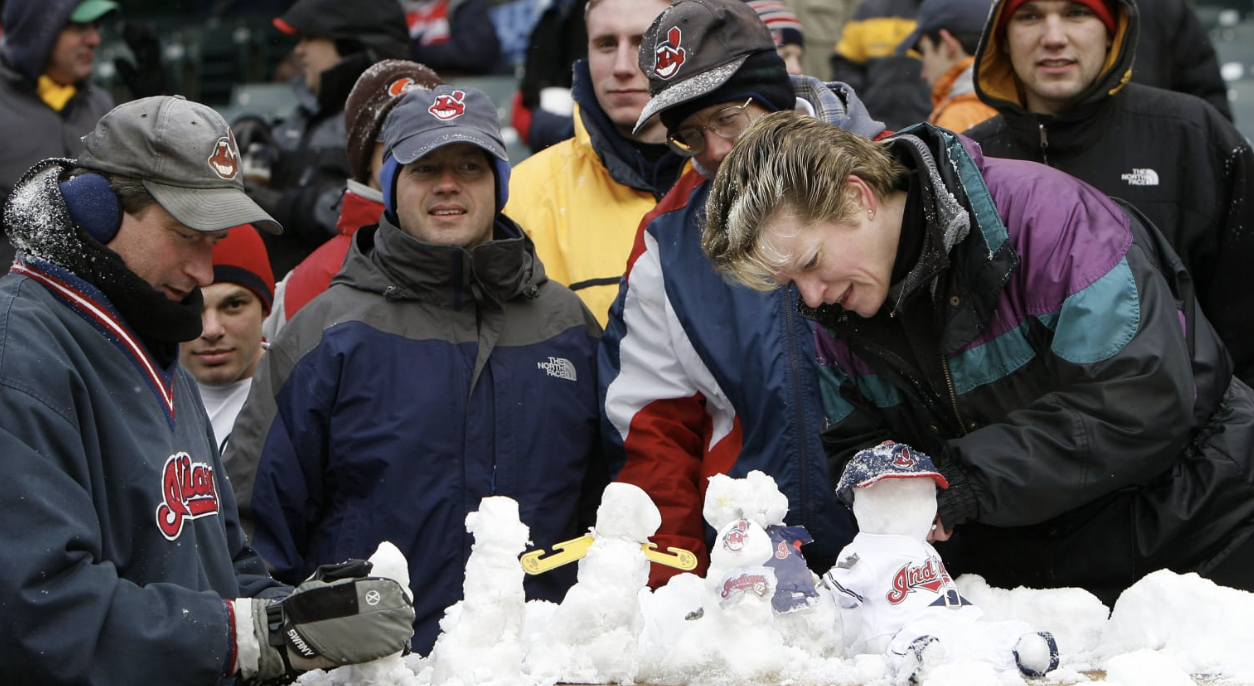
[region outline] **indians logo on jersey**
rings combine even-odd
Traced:
[[[466,107],[464,102],[465,92],[460,90],[456,90],[449,94],[441,94],[437,95],[434,103],[428,108],[429,112],[438,119],[445,121],[450,121],[464,115]]]
[[[656,60],[654,70],[654,74],[663,79],[670,79],[675,75],[686,60],[686,50],[680,46],[683,32],[677,27],[672,27],[667,34],[667,40],[657,45],[655,51]]]
[[[935,594],[940,594],[943,587],[952,586],[953,582],[943,564],[940,560],[934,557],[929,557],[925,563],[919,566],[908,564],[901,567],[894,576],[891,589],[886,596],[887,600],[893,604],[902,603],[910,593],[919,590],[925,590]]]
[[[163,501],[156,510],[157,525],[167,540],[174,540],[179,537],[187,520],[219,514],[220,509],[212,465],[193,461],[185,451],[169,456],[164,466],[161,486]]]
[[[227,135],[219,138],[208,160],[209,167],[216,175],[223,179],[230,180],[235,178],[239,170],[239,155],[237,146],[232,133],[228,131]]]

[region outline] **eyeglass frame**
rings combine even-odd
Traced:
[[[732,105],[721,108],[710,114],[705,125],[683,128],[673,134],[667,133],[667,146],[673,152],[683,157],[693,157],[706,150],[704,131],[708,130],[713,133],[725,139],[736,140],[752,122],[747,112],[747,108],[755,99],[751,96],[742,105],[736,106]],[[733,136],[726,135],[712,126],[711,122],[728,110],[736,110],[739,114],[743,114],[747,121],[744,128]],[[701,146],[694,146],[689,150],[681,149],[678,140],[680,133],[694,131],[701,136]]]

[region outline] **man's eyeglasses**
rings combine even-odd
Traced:
[[[668,135],[667,142],[670,149],[680,156],[691,157],[700,153],[706,148],[704,132],[706,130],[727,139],[736,140],[752,122],[746,109],[753,99],[749,98],[741,106],[729,106],[718,110],[711,115],[705,126],[684,128]]]

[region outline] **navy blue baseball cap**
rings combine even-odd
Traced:
[[[858,451],[846,466],[836,489],[836,497],[848,507],[852,507],[855,488],[864,488],[885,479],[906,478],[930,478],[941,488],[948,488],[948,480],[937,471],[933,462],[929,456],[906,445],[889,440],[871,448]]]
[[[896,46],[896,54],[903,55],[916,48],[918,41],[925,33],[934,32],[944,29],[955,35],[978,35],[982,33],[993,4],[992,0],[925,0],[919,7],[915,29]]]

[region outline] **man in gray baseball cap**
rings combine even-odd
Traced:
[[[599,452],[595,359],[601,327],[579,298],[567,288],[547,278],[530,239],[503,212],[510,169],[494,103],[480,90],[441,85],[404,94],[383,124],[384,162],[380,177],[386,207],[378,224],[359,228],[333,284],[290,320],[259,363],[251,393],[236,421],[226,457],[231,483],[254,523],[253,544],[279,578],[296,580],[341,555],[369,554],[384,540],[396,542],[407,559],[416,608],[414,651],[430,653],[445,608],[461,599],[468,540],[459,524],[490,493],[514,498],[537,544],[559,542],[586,532],[592,510],[607,479]],[[574,580],[573,570],[529,578],[527,597],[559,601]],[[305,494],[320,493],[312,509]]]
[[[178,345],[201,334],[202,288],[213,280],[213,247],[232,226],[247,223],[275,232],[279,226],[245,195],[240,179],[238,150],[226,122],[210,108],[176,96],[136,100],[108,111],[87,136],[79,160],[51,158],[37,164],[19,181],[4,210],[4,227],[19,253],[9,273],[0,279],[0,444],[7,475],[0,482],[0,501],[24,503],[0,521],[0,548],[13,555],[0,569],[0,603],[10,621],[0,624],[0,682],[71,683],[142,680],[137,669],[184,675],[183,683],[288,680],[303,671],[365,661],[403,650],[412,632],[413,605],[396,582],[369,577],[366,561],[324,574],[293,589],[270,578],[263,560],[247,546],[208,419],[194,380],[178,363]],[[378,597],[368,613],[327,598]]]

